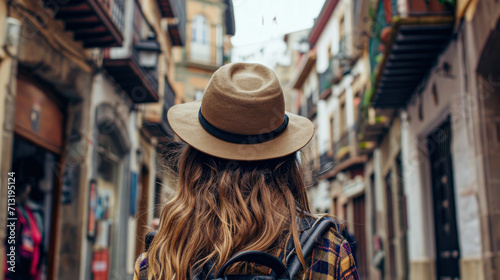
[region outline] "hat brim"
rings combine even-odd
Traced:
[[[196,101],[192,102],[180,104],[171,107],[167,114],[167,118],[170,126],[175,133],[185,142],[197,149],[207,154],[217,157],[225,159],[245,161],[253,161],[277,158],[291,154],[303,148],[311,139],[314,133],[314,125],[309,119],[292,113],[286,112],[289,118],[289,123],[285,130],[276,137],[268,141],[255,144],[240,144],[228,142],[220,139],[214,136],[205,130],[199,121],[198,115],[201,105],[201,101]]]

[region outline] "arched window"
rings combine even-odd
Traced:
[[[211,62],[211,46],[210,42],[211,32],[210,25],[205,16],[201,15],[196,15],[192,22],[192,30],[191,47],[190,56],[192,60],[202,62]]]

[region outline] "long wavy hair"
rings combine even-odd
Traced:
[[[304,268],[306,267],[299,241],[299,235],[296,216],[310,212],[306,192],[302,168],[295,154],[276,159],[253,162],[231,161],[210,156],[186,145],[178,159],[178,194],[162,208],[160,219],[160,228],[149,249],[149,258],[148,279],[173,279],[184,280],[194,276],[207,262],[211,262],[212,271],[217,271],[235,254],[242,251],[254,250],[270,252],[284,248],[291,238],[298,256]],[[235,265],[228,272],[245,273],[260,269],[252,266]]]

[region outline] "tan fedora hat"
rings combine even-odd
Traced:
[[[309,119],[285,111],[283,91],[275,74],[271,69],[260,64],[244,63],[232,63],[221,67],[214,73],[205,90],[201,101],[190,102],[173,106],[168,112],[167,118],[172,129],[181,139],[198,150],[213,156],[226,159],[249,161],[261,160],[282,157],[293,153],[304,147],[310,140],[314,133],[314,126]]]

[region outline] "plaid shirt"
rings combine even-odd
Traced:
[[[317,241],[317,245],[313,250],[310,256],[306,259],[306,263],[309,264],[305,279],[312,280],[359,280],[358,272],[351,251],[349,244],[340,234],[340,233],[332,227],[324,236]],[[134,280],[147,280],[147,269],[148,265],[147,258],[147,253],[142,253],[136,261],[135,270],[135,275]],[[299,230],[302,231],[311,226],[311,223],[306,223],[299,224]],[[296,280],[302,280],[303,272],[295,277]]]
[[[307,260],[310,266],[306,273],[306,279],[312,280],[313,279],[317,280],[321,279],[330,280],[336,279],[351,280],[359,280],[358,272],[351,251],[349,244],[336,230],[330,229],[318,242],[311,255]],[[302,275],[298,275],[295,279],[302,279]]]

